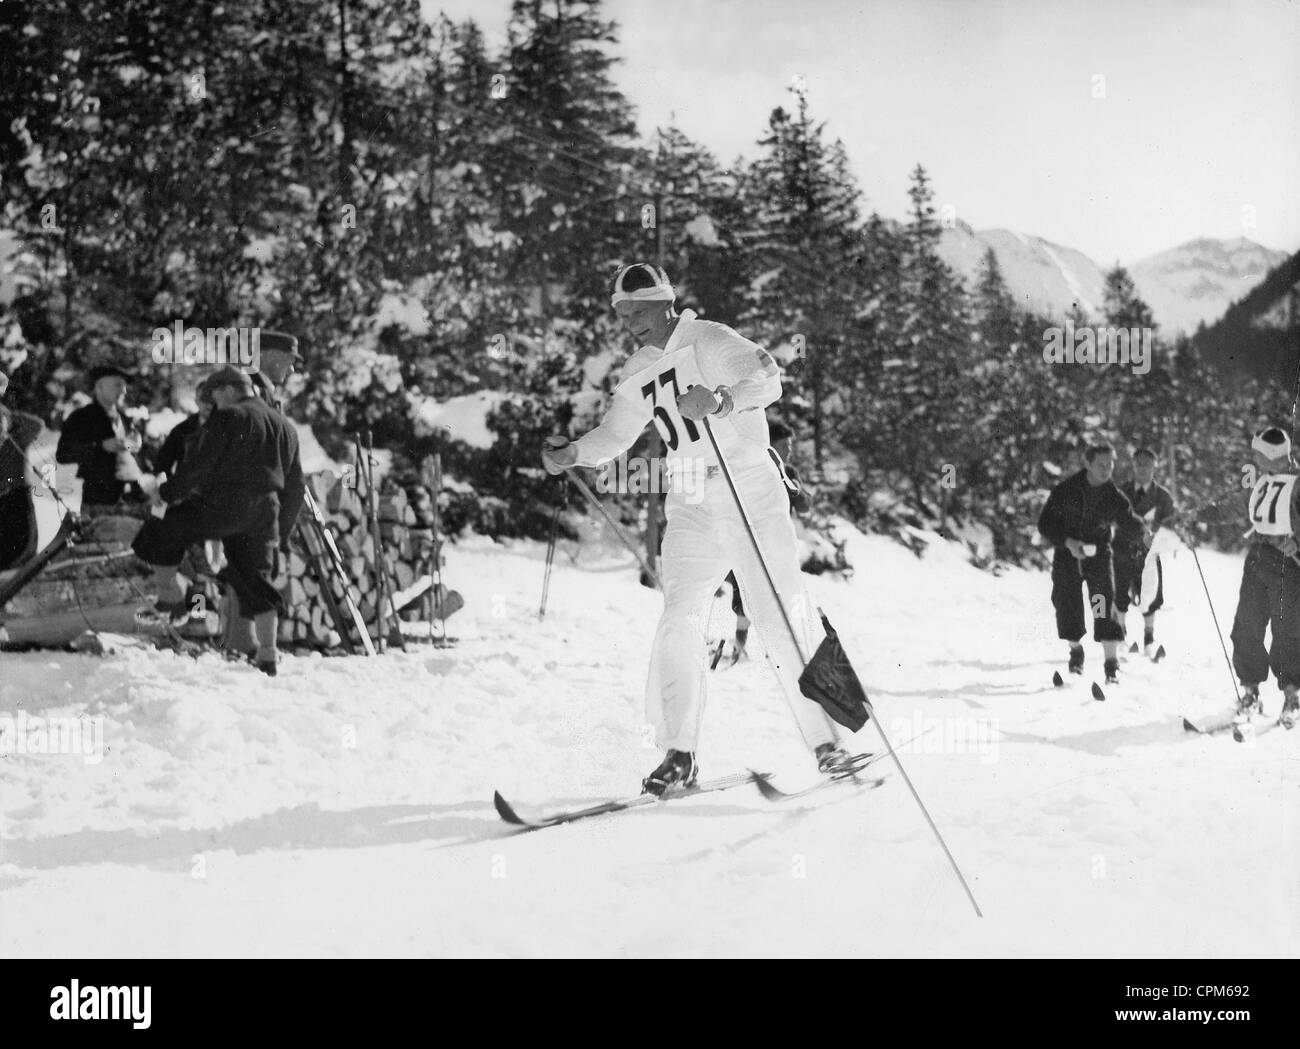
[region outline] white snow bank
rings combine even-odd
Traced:
[[[494,788],[529,812],[634,792],[659,755],[643,732],[642,687],[661,597],[638,585],[632,558],[604,539],[558,546],[545,617],[537,615],[545,563],[542,544],[473,539],[449,549],[445,577],[468,601],[449,625],[459,646],[363,658],[288,658],[275,680],[215,658],[132,651],[109,659],[49,653],[0,654],[0,714],[99,722],[102,761],[69,754],[1,756],[0,954],[52,956],[713,955],[1022,956],[1293,956],[1300,947],[1296,739],[1279,729],[1250,746],[1183,733],[1181,713],[1223,708],[1232,693],[1195,570],[1185,552],[1166,561],[1167,608],[1156,624],[1171,657],[1157,666],[1132,656],[1104,704],[1090,700],[1085,680],[1053,690],[1065,646],[1054,638],[1046,574],[1012,569],[996,579],[931,544],[922,559],[887,539],[852,535],[853,582],[808,577],[809,595],[834,621],[890,736],[901,755],[986,913],[977,920],[896,771],[878,791],[831,790],[777,807],[747,788],[521,836],[510,836],[491,808]],[[792,788],[816,775],[753,641],[753,661],[711,676],[699,757],[706,777],[751,767],[773,770]],[[1241,559],[1200,555],[1221,620],[1231,620]],[[726,601],[705,609],[709,636],[726,637],[734,626]],[[877,751],[881,741],[870,723],[852,744]],[[1088,644],[1088,675],[1100,670],[1098,646]]]

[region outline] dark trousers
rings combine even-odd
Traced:
[[[279,506],[278,493],[233,493],[220,505],[193,500],[170,506],[163,518],[149,518],[133,544],[133,551],[144,561],[155,566],[178,566],[190,545],[210,538],[222,540],[227,563],[222,575],[238,595],[241,613],[250,617],[268,611],[284,614],[284,599],[272,582],[276,572]]]
[[[1134,558],[1116,556],[1114,561],[1116,606],[1121,614],[1126,613],[1131,605],[1136,605],[1143,614],[1149,614],[1157,611],[1163,606],[1163,565],[1158,555],[1149,555],[1155,557],[1157,583],[1156,594],[1148,607],[1142,608],[1141,580],[1145,565],[1145,557]]]
[[[1100,545],[1095,555],[1080,561],[1063,548],[1058,548],[1053,561],[1051,599],[1055,610],[1058,636],[1074,644],[1085,635],[1088,610],[1083,597],[1083,587],[1086,583],[1093,619],[1094,641],[1123,641],[1124,627],[1115,617],[1115,582],[1111,548]]]
[[[1255,685],[1265,680],[1271,668],[1280,686],[1300,685],[1300,566],[1268,544],[1255,544],[1247,555],[1232,632],[1234,668],[1242,684]],[[1266,650],[1264,640],[1266,626],[1272,628],[1271,646]]]
[[[32,513],[27,487],[19,484],[0,496],[0,570],[7,569],[23,560],[32,538],[31,517]]]

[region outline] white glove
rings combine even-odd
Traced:
[[[139,482],[142,476],[139,464],[131,453],[120,453],[117,458],[115,476],[117,480],[125,482]]]
[[[134,479],[140,489],[150,501],[160,501],[159,488],[166,475],[141,474],[136,468],[138,476]]]
[[[723,402],[707,387],[695,386],[677,399],[678,410],[685,419],[699,420],[720,410]]]
[[[576,464],[578,455],[576,447],[570,443],[567,438],[560,436],[550,436],[545,439],[542,455],[542,462],[548,473],[552,475],[557,475]]]

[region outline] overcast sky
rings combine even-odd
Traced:
[[[643,133],[672,122],[727,163],[738,155],[752,157],[771,108],[789,102],[788,85],[797,73],[806,78],[813,115],[845,142],[869,209],[899,218],[906,208],[907,174],[919,160],[930,171],[937,199],[977,229],[1006,227],[1081,249],[1101,265],[1132,262],[1199,236],[1249,239],[1287,252],[1300,248],[1300,0],[779,0],[607,0],[605,10],[621,26],[617,82],[636,107]],[[478,21],[494,46],[503,40],[510,0],[423,0],[427,10]]]

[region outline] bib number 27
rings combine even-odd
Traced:
[[[1251,503],[1251,521],[1257,531],[1263,534],[1290,534],[1292,525],[1290,511],[1290,502],[1296,479],[1292,477],[1283,478],[1266,477],[1257,484]]]

